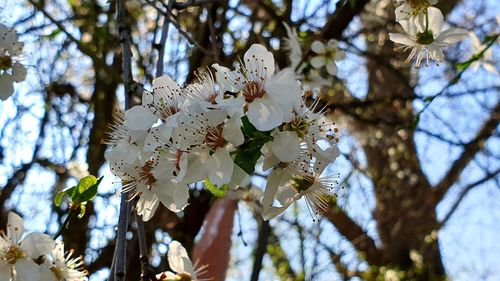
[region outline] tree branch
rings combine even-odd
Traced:
[[[453,163],[451,167],[441,181],[434,187],[434,197],[437,204],[440,201],[453,184],[459,179],[460,175],[477,153],[483,149],[486,140],[492,135],[493,135],[497,128],[500,120],[500,102],[498,102],[492,111],[488,120],[483,125],[475,137],[468,143],[464,147],[463,153]]]

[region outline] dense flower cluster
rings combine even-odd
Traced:
[[[423,59],[428,66],[429,60],[434,60],[438,64],[444,61],[443,48],[449,45],[468,38],[468,34],[466,30],[455,28],[451,28],[447,29],[443,28],[444,17],[440,10],[431,6],[438,2],[435,0],[396,0],[396,19],[403,29],[405,33],[389,33],[390,39],[394,42],[402,45],[405,51],[411,50],[406,62],[415,61],[415,68],[420,66]]]
[[[318,99],[313,99],[311,91],[304,91],[294,72],[289,69],[276,71],[273,54],[262,45],[254,44],[244,55],[237,68],[232,70],[214,63],[215,74],[208,69],[199,71],[196,81],[183,88],[166,75],[153,80],[153,92],[144,93],[141,104],[118,115],[107,143],[111,146],[106,154],[112,173],[121,178],[124,192],[129,192],[130,199],[138,197],[136,211],[146,221],[152,217],[160,202],[173,212],[180,212],[187,205],[189,196],[188,184],[204,181],[206,185],[220,190],[237,189],[245,178],[252,174],[258,164],[263,162],[263,169],[271,171],[263,197],[262,205],[264,218],[269,219],[283,212],[293,202],[305,196],[309,207],[315,212],[326,208],[336,185],[336,177],[321,177],[326,166],[334,161],[339,154],[336,144],[336,128],[326,117]]]
[[[50,236],[40,233],[31,233],[23,237],[24,229],[24,222],[17,214],[10,212],[8,216],[7,229],[7,233],[1,232],[0,239],[0,281],[23,281],[28,280],[51,281],[81,281],[88,280],[86,276],[87,272],[81,268],[83,262],[81,257],[71,258],[72,252],[64,253],[64,244],[60,241],[54,242]]]
[[[2,24],[0,24],[0,90],[0,100],[5,100],[14,93],[13,82],[19,82],[25,79],[26,75],[26,68],[20,63],[19,59],[22,54],[23,44],[19,42],[15,30],[9,28]]]

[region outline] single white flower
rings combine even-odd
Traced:
[[[25,79],[27,72],[25,67],[19,62],[22,52],[23,44],[18,41],[17,35],[14,29],[11,29],[0,23],[0,90],[0,100],[5,100],[14,93],[13,82],[19,82]]]
[[[139,196],[136,208],[137,213],[142,216],[143,221],[148,221],[154,214],[160,202],[171,211],[180,213],[187,204],[189,194],[187,185],[175,178],[175,164],[169,159],[162,158],[158,157],[159,152],[156,152],[153,156],[143,162],[138,159],[132,164],[126,163],[120,156],[113,153],[107,153],[106,157],[110,164],[112,173],[119,177],[124,182],[122,192],[131,192],[130,200]]]
[[[390,33],[389,36],[392,41],[399,44],[402,44],[405,51],[411,48],[411,52],[406,61],[409,62],[415,58],[415,67],[420,67],[421,62],[424,58],[427,65],[430,60],[435,60],[438,64],[444,60],[443,48],[449,45],[465,39],[468,37],[466,30],[457,28],[443,29],[443,16],[440,10],[430,6],[426,11],[420,14],[416,17],[409,20],[402,20],[398,23],[403,27],[405,33]]]
[[[344,53],[338,49],[338,44],[335,39],[331,39],[325,44],[317,40],[312,43],[311,48],[312,51],[318,55],[313,57],[310,62],[312,66],[317,69],[325,67],[327,71],[330,75],[337,75],[337,69],[336,60],[340,59],[344,57]]]
[[[224,97],[224,93],[219,90],[214,79],[213,75],[209,69],[204,69],[197,72],[195,81],[187,86],[185,89],[186,102],[188,103],[190,108],[200,106],[203,110],[214,109],[223,109],[227,111],[229,116],[233,116],[235,114],[242,114],[244,102],[243,96],[233,97],[234,96]]]
[[[152,151],[163,144],[158,140],[167,140],[171,137],[173,130],[177,125],[177,117],[183,109],[185,100],[184,91],[170,76],[162,76],[153,80],[153,92],[144,92],[142,98],[142,105],[133,107],[125,112],[126,121],[124,125],[133,130],[139,130],[148,131],[144,144],[144,151]],[[160,120],[160,124],[156,123]]]
[[[493,51],[491,47],[484,52],[482,57],[478,60],[473,62],[470,66],[472,70],[478,70],[481,66],[488,71],[495,74],[498,74],[498,71],[495,65],[493,58]],[[474,32],[468,32],[471,39],[471,45],[472,53],[475,54],[482,52],[485,47],[481,42]]]
[[[330,203],[331,197],[335,195],[334,191],[338,184],[337,180],[339,175],[325,176],[320,176],[320,173],[315,171],[315,167],[304,169],[298,173],[292,175],[290,181],[287,176],[285,170],[275,174],[275,178],[269,178],[268,181],[277,181],[275,189],[269,189],[276,193],[268,192],[266,186],[267,197],[265,193],[266,200],[263,199],[263,209],[262,216],[265,221],[273,218],[284,212],[292,203],[301,199],[305,198],[308,209],[313,219],[316,219],[319,213],[326,210]],[[279,203],[279,205],[275,205],[269,198],[275,198]]]
[[[433,5],[436,5],[438,1],[436,0],[395,0],[396,10],[395,8],[396,21],[407,20],[418,15],[427,8]]]
[[[241,131],[241,115],[234,115],[226,121],[227,114],[226,110],[215,109],[204,111],[199,108],[193,112],[182,115],[179,119],[178,135],[175,139],[174,144],[178,145],[181,150],[193,150],[197,151],[201,154],[200,161],[207,161],[205,167],[208,174],[208,178],[213,185],[221,186],[230,182],[233,174],[234,166],[229,150],[241,145],[244,141],[244,137]]]
[[[183,281],[196,281],[211,280],[209,279],[202,279],[198,278],[198,275],[203,274],[207,266],[197,266],[197,264],[193,264],[190,259],[185,248],[177,241],[173,241],[169,244],[168,251],[168,259],[169,265],[173,272],[169,271],[164,272],[156,275],[157,280],[162,281],[178,280]]]
[[[82,268],[83,262],[82,256],[76,257],[72,257],[74,251],[70,250],[69,252],[65,253],[64,248],[64,243],[61,241],[57,241],[54,248],[51,253],[52,261],[49,261],[46,257],[45,263],[41,265],[40,269],[41,271],[41,276],[40,281],[87,281],[88,272]]]
[[[55,242],[48,235],[40,233],[30,233],[23,238],[24,228],[24,223],[20,216],[12,212],[8,212],[7,233],[0,232],[0,281],[19,280],[39,280],[40,276],[39,265],[33,261],[49,253],[53,248]]]
[[[275,74],[275,64],[273,55],[264,46],[257,44],[253,44],[245,54],[239,69],[232,71],[215,63],[213,66],[216,70],[217,81],[221,87],[221,91],[229,91],[234,93],[241,92],[248,106],[248,110],[246,113],[250,122],[260,131],[268,131],[280,125],[287,120],[294,104],[300,99],[301,93],[300,82],[296,80],[294,72],[289,69],[283,70]]]

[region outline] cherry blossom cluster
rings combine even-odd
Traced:
[[[396,11],[395,9],[396,20],[404,30],[404,33],[389,33],[390,40],[401,45],[404,50],[411,50],[406,62],[415,61],[415,67],[419,68],[423,59],[427,66],[431,59],[438,64],[444,61],[443,49],[449,45],[468,38],[468,34],[466,30],[455,28],[445,28],[443,25],[444,21],[444,17],[441,11],[433,6],[437,4],[437,0],[396,0]]]
[[[0,280],[4,281],[23,281],[27,280],[48,281],[56,281],[60,280],[71,281],[81,281],[88,280],[86,276],[87,272],[82,268],[83,262],[82,257],[72,257],[73,251],[64,252],[64,245],[62,241],[55,241],[48,235],[34,232],[24,236],[24,223],[21,217],[10,211],[8,218],[6,233],[0,231]]]
[[[142,97],[142,103],[116,115],[116,121],[106,142],[111,148],[105,153],[112,173],[122,179],[123,189],[131,199],[137,199],[136,211],[146,221],[152,217],[160,202],[172,212],[181,212],[188,203],[190,184],[201,182],[210,190],[225,192],[241,188],[257,166],[270,173],[262,198],[262,216],[267,220],[282,213],[295,201],[305,198],[312,215],[326,209],[337,186],[336,182],[337,176],[321,176],[326,167],[340,155],[336,145],[336,129],[333,123],[326,118],[324,107],[311,91],[303,89],[294,72],[290,69],[276,70],[273,54],[262,45],[254,44],[247,51],[234,70],[214,63],[213,68],[198,71],[196,81],[182,87],[166,75],[153,80],[153,92],[145,92]]]
[[[20,58],[22,54],[23,44],[18,41],[17,35],[14,29],[11,29],[0,23],[0,90],[0,100],[5,100],[14,93],[13,82],[19,82],[25,79],[26,75],[26,69],[23,64],[20,63]]]

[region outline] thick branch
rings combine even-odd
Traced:
[[[376,247],[375,243],[361,227],[347,215],[344,211],[337,207],[331,208],[324,213],[324,216],[332,223],[333,223],[341,235],[348,239],[356,249],[360,251],[365,253],[367,261],[371,264],[376,265],[381,263],[381,256],[380,250]]]

